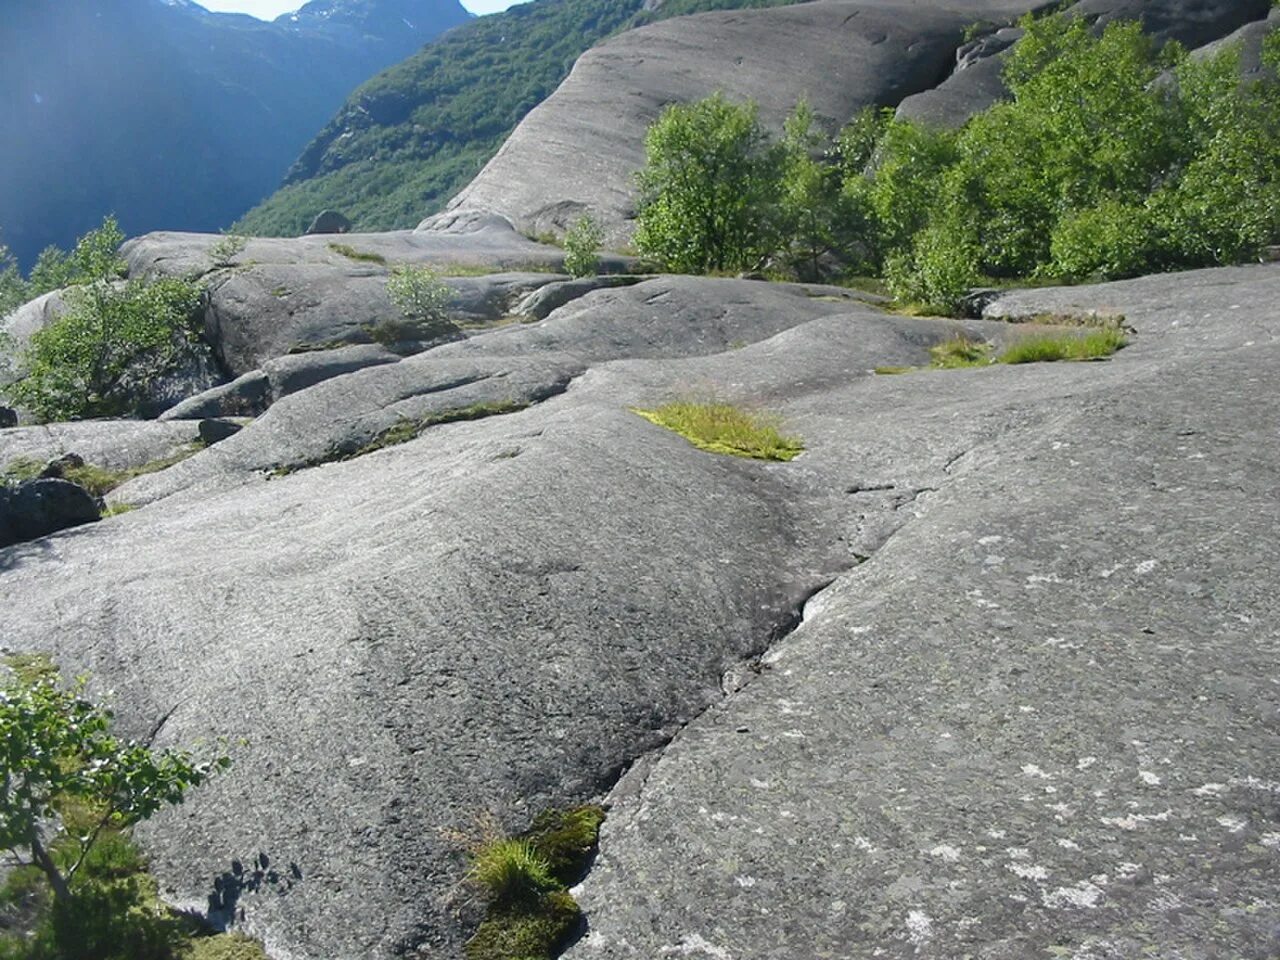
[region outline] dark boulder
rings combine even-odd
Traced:
[[[75,453],[69,452],[48,461],[38,477],[42,479],[63,479],[67,470],[83,467],[86,463],[83,457]]]
[[[63,479],[45,478],[34,480],[11,487],[0,487],[0,547],[6,547],[16,543],[37,539],[60,530],[100,520],[100,508],[97,500],[82,487]]]
[[[211,418],[201,420],[198,427],[200,439],[207,446],[211,446],[236,434],[243,428],[241,424],[231,420]]]
[[[316,216],[306,231],[306,235],[327,234],[343,234],[351,231],[352,225],[349,219],[340,212],[332,210],[325,210]]]
[[[8,407],[0,406],[0,429],[15,427],[18,425],[18,417],[16,411]]]

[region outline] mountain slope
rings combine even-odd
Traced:
[[[456,0],[318,0],[270,24],[242,15],[213,14],[186,0],[61,0],[56,4],[12,4],[0,16],[0,221],[3,239],[26,264],[48,243],[64,245],[114,211],[129,234],[158,228],[215,230],[227,225],[277,184],[283,170],[354,85],[469,16]]]
[[[364,84],[306,148],[289,173],[285,186],[249,213],[236,225],[239,231],[263,235],[293,235],[303,231],[316,212],[329,207],[340,209],[363,231],[413,227],[424,215],[438,209],[480,171],[520,120],[555,89],[579,55],[603,38],[633,26],[701,10],[782,5],[790,0],[677,0],[648,11],[643,0],[539,0],[471,22]]]

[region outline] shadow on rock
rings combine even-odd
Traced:
[[[213,886],[207,901],[207,921],[216,927],[223,928],[244,918],[243,908],[240,904],[241,897],[246,893],[253,894],[269,890],[281,895],[287,894],[304,877],[298,863],[290,861],[283,873],[272,866],[272,861],[268,854],[259,852],[248,869],[240,860],[233,860],[228,869],[214,879]]]

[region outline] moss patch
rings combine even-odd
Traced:
[[[918,368],[910,366],[879,366],[874,368],[874,373],[878,375],[899,375],[911,372]]]
[[[486,893],[489,903],[487,916],[465,947],[466,960],[551,960],[569,943],[582,924],[581,910],[566,889],[584,875],[606,814],[600,806],[588,805],[562,810],[547,810],[538,816],[528,831],[518,837],[490,837],[473,851],[469,879]]]
[[[775,418],[723,403],[699,403],[686,401],[669,403],[654,409],[632,408],[632,412],[656,424],[679,434],[701,450],[763,460],[789,461],[803,451],[803,443],[799,438],[782,436]]]
[[[136,467],[115,470],[88,463],[78,467],[67,467],[63,469],[63,478],[84,488],[93,495],[100,497],[134,477],[158,472],[192,456],[204,448],[204,444],[197,441],[186,445],[170,456],[152,461]],[[0,482],[16,483],[36,478],[44,468],[44,463],[25,457],[12,460],[0,474]]]

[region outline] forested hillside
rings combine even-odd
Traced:
[[[539,0],[467,23],[361,86],[295,162],[282,189],[247,214],[235,229],[254,235],[294,235],[303,231],[316,213],[327,208],[341,209],[361,231],[412,227],[462,188],[495,152],[518,122],[557,87],[580,54],[610,34],[660,19],[712,9],[785,5],[790,0],[676,0],[647,11],[642,0]]]

